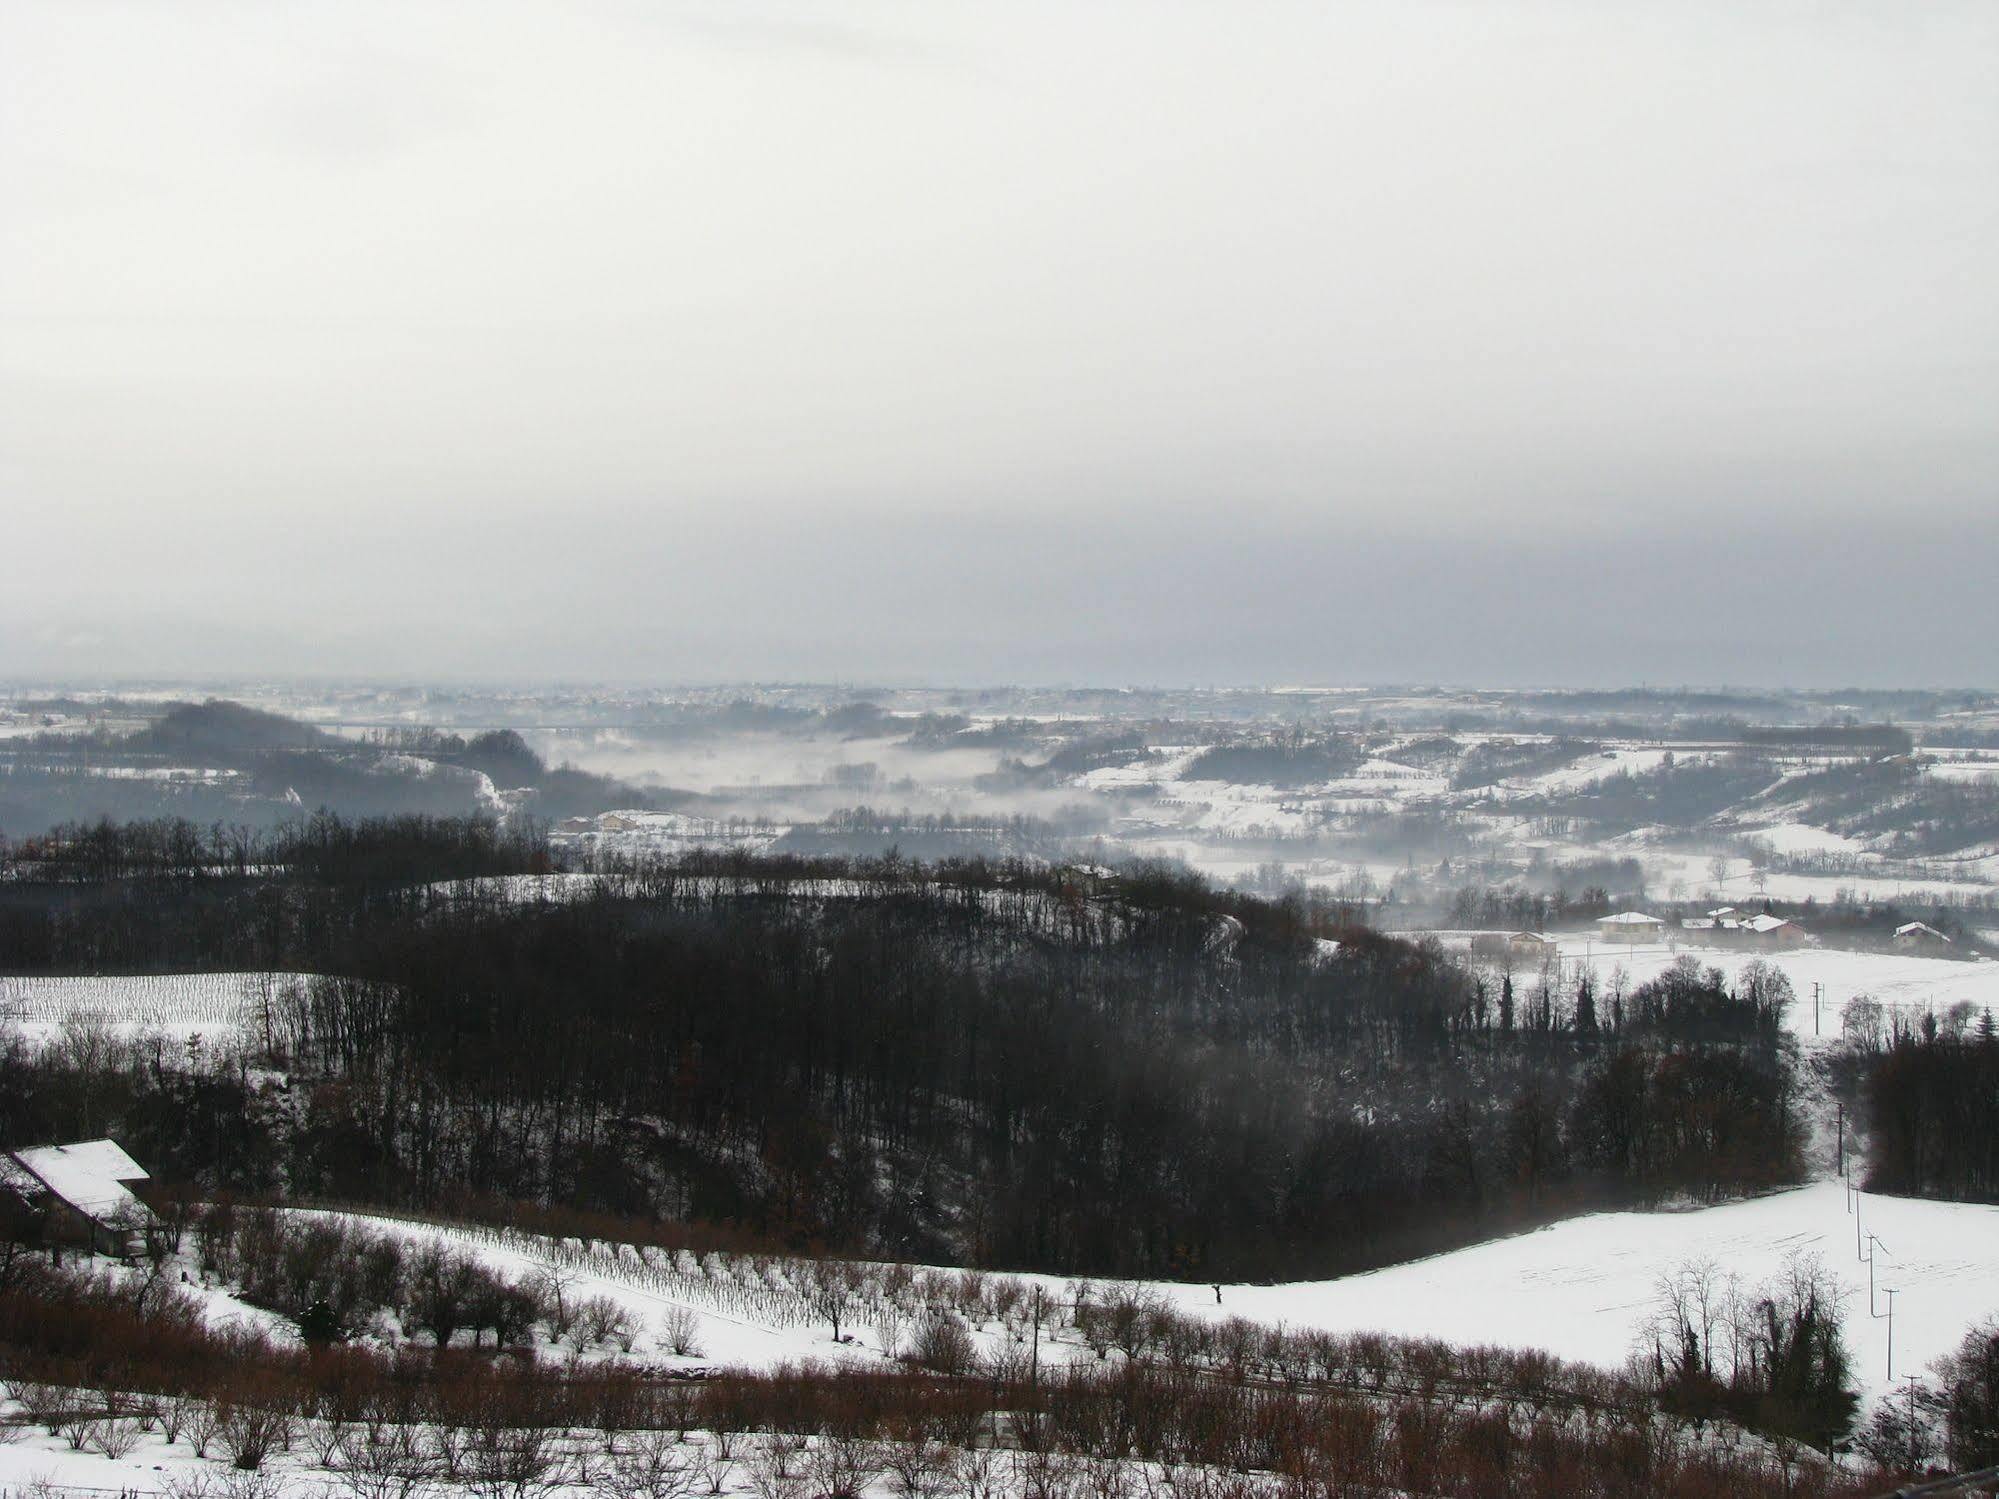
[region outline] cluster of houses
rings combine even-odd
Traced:
[[[1704,916],[1680,918],[1676,929],[1661,918],[1632,910],[1601,918],[1597,924],[1601,938],[1607,942],[1635,944],[1661,942],[1675,929],[1705,944],[1771,950],[1800,948],[1817,944],[1817,940],[1797,921],[1767,913],[1752,913],[1726,906],[1708,911]],[[1925,923],[1913,921],[1896,928],[1891,942],[1896,951],[1948,954],[1954,945],[1951,938]]]
[[[1709,911],[1705,916],[1684,918],[1680,922],[1681,929],[1701,934],[1703,939],[1723,945],[1733,944],[1766,948],[1793,948],[1809,945],[1813,940],[1803,927],[1795,921],[1765,913],[1748,914],[1727,906]]]
[[[149,1179],[149,1174],[110,1138],[0,1152],[0,1237],[58,1250],[66,1247],[128,1259],[140,1254],[159,1227],[159,1219],[131,1188]]]
[[[1637,945],[1664,942],[1669,932],[1691,934],[1694,939],[1706,944],[1772,950],[1796,948],[1813,944],[1813,937],[1796,921],[1765,913],[1749,914],[1732,907],[1720,907],[1703,916],[1682,918],[1675,927],[1660,917],[1632,910],[1603,917],[1597,923],[1600,938],[1606,942]]]
[[[1752,913],[1724,906],[1701,915],[1672,921],[1640,911],[1624,911],[1597,919],[1598,938],[1609,945],[1667,945],[1677,939],[1704,945],[1769,951],[1818,946],[1820,942],[1796,920],[1767,913]],[[1532,968],[1557,955],[1558,939],[1537,931],[1481,932],[1471,937],[1470,950],[1473,958]],[[1891,946],[1898,952],[1951,956],[1955,950],[1952,938],[1930,925],[1912,921],[1894,929]]]
[[[1738,946],[1758,950],[1782,950],[1814,945],[1816,940],[1796,921],[1764,913],[1750,914],[1725,906],[1700,917],[1684,918],[1676,924],[1644,912],[1627,911],[1601,917],[1596,924],[1601,941],[1630,946],[1664,944],[1672,937],[1685,936],[1706,945]],[[1542,932],[1520,931],[1508,933],[1480,933],[1471,938],[1472,957],[1534,967],[1557,954],[1559,940]]]

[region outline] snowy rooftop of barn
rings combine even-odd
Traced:
[[[148,1173],[112,1140],[104,1139],[71,1144],[35,1147],[13,1152],[13,1159],[69,1205],[102,1222],[130,1210],[145,1211],[126,1183],[148,1179]]]

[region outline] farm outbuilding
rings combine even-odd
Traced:
[[[1532,931],[1520,931],[1512,934],[1507,940],[1508,953],[1514,958],[1537,963],[1558,953],[1558,942],[1544,933]]]
[[[41,1239],[53,1245],[74,1245],[125,1259],[138,1254],[158,1220],[131,1190],[131,1184],[148,1180],[150,1174],[111,1139],[34,1147],[9,1152],[0,1163],[0,1193],[8,1197],[10,1212],[38,1225]]]
[[[1954,945],[1951,938],[1929,925],[1919,922],[1909,922],[1895,929],[1893,940],[1895,948],[1899,951],[1932,952],[1948,950]]]

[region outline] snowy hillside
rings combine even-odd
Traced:
[[[1868,1317],[1868,1267],[1857,1259],[1845,1184],[1830,1180],[1754,1200],[1686,1212],[1596,1214],[1409,1264],[1329,1282],[1226,1289],[1223,1310],[1294,1327],[1385,1331],[1403,1335],[1546,1349],[1560,1356],[1615,1367],[1622,1363],[1655,1303],[1659,1278],[1695,1260],[1709,1259],[1750,1287],[1776,1273],[1791,1252],[1819,1253],[1849,1293],[1844,1323],[1858,1381],[1870,1401],[1889,1391],[1885,1320]],[[1896,1286],[1895,1371],[1911,1374],[1956,1343],[1972,1320],[1999,1311],[1999,1208],[1862,1196],[1860,1219],[1893,1253],[1876,1263],[1877,1287]],[[1212,1309],[1212,1291],[1181,1287],[1172,1294],[1187,1310]]]
[[[1972,1320],[1999,1311],[1999,1207],[1859,1196],[1859,1232],[1877,1237],[1875,1316],[1868,1311],[1868,1267],[1856,1252],[1856,1220],[1843,1182],[1827,1181],[1749,1201],[1689,1211],[1598,1213],[1423,1260],[1331,1281],[1221,1287],[1164,1282],[1097,1282],[1100,1295],[1126,1289],[1147,1293],[1186,1315],[1212,1321],[1239,1317],[1296,1331],[1361,1332],[1532,1350],[1613,1369],[1623,1366],[1656,1306],[1661,1279],[1704,1260],[1749,1291],[1781,1272],[1791,1255],[1818,1255],[1848,1294],[1843,1317],[1857,1383],[1869,1402],[1889,1392],[1887,1288],[1895,1288],[1895,1372],[1912,1374],[1957,1343]],[[717,1257],[714,1277],[654,1269],[629,1250],[618,1257],[522,1236],[501,1240],[487,1232],[437,1228],[368,1217],[364,1226],[414,1242],[442,1241],[515,1280],[555,1266],[574,1276],[574,1295],[610,1297],[639,1323],[635,1354],[649,1363],[764,1369],[807,1355],[878,1366],[886,1357],[882,1327],[857,1309],[835,1344],[830,1327],[783,1278],[785,1268]],[[699,1356],[676,1359],[660,1339],[665,1316],[681,1307],[698,1319]],[[1051,1335],[1043,1357],[1090,1362],[1096,1354],[1072,1331]],[[1016,1333],[995,1316],[972,1323],[973,1340],[988,1353]],[[994,1278],[1041,1288],[1058,1301],[1074,1298],[1074,1281],[1031,1275]]]

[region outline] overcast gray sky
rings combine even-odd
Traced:
[[[1999,16],[1993,0],[1318,1],[999,0],[464,0],[0,0],[0,674],[291,673],[688,678],[1951,682],[1999,678]]]

